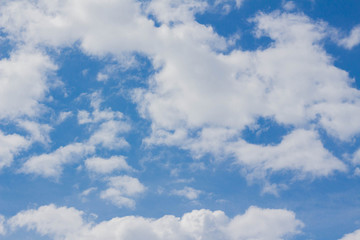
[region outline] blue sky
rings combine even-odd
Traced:
[[[296,1],[274,0],[145,0],[3,0],[0,6],[0,239],[53,239],[57,240],[84,239],[178,239],[275,240],[284,239],[307,240],[360,240],[360,196],[358,192],[360,172],[360,33],[359,2],[355,0],[339,1],[305,0]]]

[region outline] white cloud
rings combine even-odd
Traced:
[[[88,240],[107,239],[130,239],[134,240],[139,239],[159,240],[163,239],[186,240],[206,239],[243,240],[254,239],[279,240],[292,235],[298,234],[303,226],[302,222],[295,218],[295,214],[291,211],[279,209],[263,209],[255,207],[251,207],[242,215],[238,215],[231,219],[225,215],[223,211],[212,211],[203,209],[190,212],[185,214],[180,218],[170,215],[157,219],[153,219],[131,216],[116,218],[96,224],[87,222],[84,218],[84,213],[73,208],[59,207],[52,205],[47,205],[37,209],[24,211],[11,218],[8,222],[14,230],[19,227],[25,227],[30,230],[34,230],[43,235],[54,237],[59,240],[84,239]]]
[[[359,44],[360,44],[360,25],[356,25],[351,31],[349,35],[349,36],[343,38],[338,40],[338,44],[344,47],[349,50],[353,48]]]
[[[254,125],[259,117],[270,118],[279,124],[299,129],[324,129],[328,134],[347,142],[360,133],[360,91],[350,86],[354,80],[349,77],[348,73],[334,66],[332,57],[326,52],[321,43],[328,35],[329,28],[324,22],[316,22],[302,14],[295,14],[275,12],[268,14],[258,14],[252,20],[258,37],[268,37],[272,39],[272,44],[253,51],[234,50],[227,54],[220,53],[229,47],[226,39],[216,34],[211,26],[204,26],[194,20],[194,15],[206,9],[204,2],[181,0],[174,1],[158,0],[145,4],[129,0],[120,1],[110,0],[105,2],[97,0],[87,1],[49,1],[40,0],[31,2],[19,0],[6,3],[1,10],[0,24],[12,39],[32,45],[59,47],[72,44],[77,41],[84,53],[100,57],[109,54],[120,57],[133,51],[148,55],[157,71],[149,81],[150,88],[134,91],[133,98],[141,115],[152,122],[152,133],[146,143],[173,145],[191,150],[195,153],[210,152],[226,156],[238,156],[238,151],[230,151],[227,146],[240,144],[242,148],[261,149],[260,155],[267,151],[274,152],[293,148],[283,147],[285,140],[280,147],[262,147],[244,143],[239,137],[245,128]],[[316,145],[312,146],[298,141],[304,151],[308,150],[317,154],[321,158],[313,165],[301,162],[301,154],[291,157],[291,166],[283,161],[263,160],[262,156],[253,156],[251,161],[237,158],[237,162],[243,163],[253,168],[266,163],[261,168],[276,171],[286,169],[299,171],[300,175],[312,173],[316,176],[325,176],[337,170],[344,170],[344,166],[324,149],[319,139],[308,137]],[[112,149],[125,146],[127,142],[109,129],[118,124],[124,126],[119,122],[102,120],[102,124],[99,131],[93,135],[89,143]],[[78,116],[80,123],[96,122],[109,116],[107,112],[94,107],[94,113],[80,112]],[[159,28],[146,16],[150,12],[163,24]],[[221,141],[208,136],[221,136]],[[281,152],[283,156],[292,154],[286,152]],[[290,139],[291,135],[283,139]]]
[[[236,216],[230,223],[228,227],[232,239],[259,239],[274,240],[281,239],[289,233],[299,233],[298,229],[304,225],[295,218],[295,213],[284,210],[262,209],[255,207],[250,207],[244,215],[240,216]],[[256,227],[252,226],[256,223]],[[290,228],[292,230],[289,232]]]
[[[67,119],[73,115],[74,114],[70,111],[65,111],[67,112],[60,112],[58,116],[57,123],[58,124],[62,123],[63,122]]]
[[[282,5],[283,8],[287,11],[291,11],[295,9],[296,8],[296,4],[292,1],[287,1],[283,0]]]
[[[179,190],[175,190],[171,191],[171,194],[184,197],[190,200],[194,200],[198,199],[199,195],[203,192],[202,191],[189,187],[184,187],[183,189]]]
[[[52,63],[51,59],[40,51],[24,48],[20,48],[12,52],[11,52],[9,58],[0,59],[0,119],[12,119],[23,116],[29,116],[31,117],[39,115],[44,109],[40,102],[44,100],[49,89],[50,82],[55,81],[48,77],[58,68]]]
[[[110,77],[106,74],[102,73],[98,73],[96,79],[98,81],[102,82],[106,82],[109,78]]]
[[[51,142],[50,135],[49,137],[50,132],[53,128],[50,125],[46,124],[41,124],[37,122],[33,121],[24,120],[20,120],[18,123],[19,126],[23,128],[28,132],[30,133],[31,142],[32,141],[37,141],[41,143],[46,144]]]
[[[108,188],[100,193],[100,197],[103,199],[108,200],[115,205],[120,208],[122,207],[126,207],[134,209],[135,207],[135,201],[132,199],[146,190],[146,188],[138,179],[128,176],[117,176],[108,178]]]
[[[7,135],[0,131],[0,169],[4,168],[5,167],[10,166],[13,161],[15,155],[26,149],[30,145],[30,141],[24,138],[24,137],[17,134],[11,134]]]
[[[100,145],[104,148],[113,149],[117,149],[127,147],[129,146],[128,142],[126,141],[124,137],[120,136],[120,134],[127,132],[130,130],[130,125],[122,121],[114,121],[110,120],[101,124],[98,130],[93,133],[89,140],[89,144],[96,145]]]
[[[107,174],[112,172],[116,170],[130,170],[131,168],[127,163],[124,156],[113,156],[107,159],[99,157],[95,157],[89,158],[85,160],[85,165],[88,170],[92,172],[103,174]]]
[[[25,227],[29,230],[34,230],[38,233],[42,235],[48,235],[58,240],[63,239],[72,239],[73,234],[76,234],[89,227],[84,221],[82,217],[84,213],[73,208],[61,207],[57,207],[51,203],[51,205],[43,206],[36,209],[23,211],[19,213],[15,216],[9,219],[7,223],[13,228],[20,227]]]
[[[80,195],[80,196],[85,197],[89,195],[91,193],[97,190],[97,188],[96,187],[92,187],[90,188],[89,188],[83,191]]]
[[[352,158],[351,159],[352,163],[356,165],[360,165],[360,149],[356,150],[352,155]]]
[[[235,0],[236,4],[236,7],[239,8],[240,8],[242,4],[245,0]]]
[[[325,52],[320,43],[326,36],[326,25],[321,22],[314,22],[304,15],[298,14],[282,14],[276,12],[269,14],[259,14],[252,21],[257,24],[257,37],[268,36],[274,41],[269,47],[251,52],[236,50],[227,55],[216,54],[206,49],[191,47],[198,46],[198,42],[187,42],[187,48],[182,50],[181,57],[174,52],[168,51],[162,68],[154,77],[150,89],[134,92],[134,99],[139,105],[139,111],[146,117],[152,120],[152,134],[146,143],[174,145],[187,149],[201,149],[200,153],[213,152],[218,156],[225,153],[237,156],[238,161],[253,167],[269,167],[276,171],[287,169],[298,170],[300,175],[312,173],[316,176],[326,176],[337,170],[343,171],[345,166],[325,149],[316,134],[300,129],[315,125],[326,130],[329,134],[342,140],[348,140],[359,134],[360,124],[360,92],[349,85],[353,81],[346,72],[334,66],[332,58]],[[260,116],[274,120],[277,124],[296,127],[294,133],[301,133],[315,145],[309,145],[301,139],[291,141],[304,151],[317,154],[318,158],[316,164],[312,164],[313,158],[302,153],[292,155],[291,148],[285,141],[281,147],[272,149],[283,149],[281,156],[283,160],[276,162],[260,161],[263,147],[244,143],[239,137],[245,128],[254,125]],[[238,150],[226,146],[242,145],[241,149],[254,155],[254,158],[239,159]],[[291,156],[289,165],[285,156]],[[283,138],[290,141],[292,135]],[[199,151],[195,151],[195,156],[200,155]]]
[[[95,149],[94,146],[84,143],[73,143],[59,148],[53,152],[47,154],[43,154],[29,158],[23,165],[20,171],[25,173],[29,173],[42,176],[47,177],[59,178],[61,173],[63,169],[63,165],[77,162],[87,155],[94,153]]]
[[[97,148],[108,149],[112,150],[127,147],[130,145],[121,134],[129,131],[131,127],[123,118],[125,118],[121,112],[113,111],[109,108],[101,111],[100,106],[103,100],[99,92],[96,92],[90,95],[91,101],[91,105],[94,110],[90,113],[86,111],[79,111],[78,116],[78,120],[79,124],[90,124],[91,135],[90,135],[89,139],[79,142],[71,143],[61,147],[50,153],[43,154],[29,158],[23,165],[20,172],[35,174],[45,177],[50,177],[59,178],[62,172],[64,165],[78,162],[86,157],[95,154]],[[120,160],[115,157],[106,161],[104,160],[96,166],[98,167],[103,166],[97,170],[100,172],[106,172],[111,170],[110,168],[112,164],[115,169],[119,169],[122,165],[125,169],[125,165],[120,164]],[[91,171],[96,164],[91,159],[87,166]],[[34,129],[33,132],[38,134]],[[34,122],[33,125],[37,126]]]
[[[173,23],[194,22],[194,14],[204,12],[208,5],[206,1],[202,0],[151,0],[147,9],[151,14],[155,15],[156,19],[160,22],[166,24]]]
[[[346,171],[347,168],[345,164],[335,157],[327,150],[323,146],[317,134],[313,131],[301,130],[296,130],[284,137],[281,143],[277,145],[269,145],[265,146],[261,145],[250,144],[243,142],[239,142],[228,146],[228,150],[236,155],[238,160],[241,164],[249,167],[249,171],[255,175],[260,174],[260,176],[264,174],[262,171],[267,171],[274,172],[284,170],[298,171],[297,177],[304,177],[304,174],[308,174],[311,176],[328,176],[336,170],[341,171]]]
[[[360,230],[356,230],[355,232],[344,235],[341,239],[338,240],[355,240],[360,239]]]
[[[82,110],[78,112],[78,120],[79,124],[95,124],[100,124],[93,133],[88,141],[89,144],[94,145],[100,145],[104,148],[113,149],[123,148],[129,146],[128,142],[120,135],[129,131],[132,127],[125,121],[122,113],[118,111],[113,111],[109,108],[102,110],[100,105],[103,101],[99,92],[95,92],[90,95],[91,105],[94,109],[90,114],[88,111]],[[92,129],[94,126],[92,125]]]

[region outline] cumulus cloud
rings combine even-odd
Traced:
[[[133,198],[134,197],[144,192],[146,188],[138,179],[128,176],[117,176],[108,178],[108,188],[100,193],[101,198],[109,201],[115,205],[120,208],[122,207],[126,207],[134,209],[135,207],[135,202]]]
[[[351,31],[349,35],[349,36],[343,38],[338,40],[338,44],[344,47],[349,50],[353,48],[359,44],[360,44],[360,25],[356,25]]]
[[[42,176],[47,177],[59,178],[61,174],[63,169],[63,165],[72,163],[77,162],[87,155],[94,153],[95,150],[94,146],[82,143],[74,143],[61,147],[50,153],[34,156],[28,159],[23,165],[20,171],[24,173],[29,173]]]
[[[24,137],[17,134],[11,134],[7,135],[0,131],[0,147],[1,145],[0,152],[0,169],[4,168],[5,167],[10,166],[13,161],[14,157],[15,156],[23,150],[25,150],[30,145],[30,141],[25,138]]]
[[[75,239],[70,236],[77,232],[87,228],[87,224],[83,221],[83,212],[75,209],[76,208],[58,207],[52,204],[51,205],[43,206],[36,209],[29,210],[23,211],[19,213],[15,216],[9,219],[7,223],[11,228],[20,227],[25,227],[29,230],[34,230],[38,233],[42,235],[49,235],[57,239]]]
[[[71,46],[76,42],[84,53],[99,57],[107,55],[120,56],[134,52],[139,52],[149,57],[157,71],[149,80],[149,88],[136,90],[131,94],[141,116],[151,121],[152,134],[144,141],[150,144],[171,145],[190,150],[199,158],[204,151],[227,157],[236,156],[236,162],[255,168],[272,169],[270,171],[295,170],[302,175],[326,176],[337,170],[344,171],[344,165],[323,148],[319,138],[306,134],[314,145],[293,141],[291,137],[306,129],[323,129],[330,135],[343,141],[348,141],[360,134],[360,91],[350,86],[354,82],[345,71],[336,67],[331,56],[323,49],[322,42],[328,35],[329,28],[326,23],[312,20],[303,14],[273,12],[268,14],[260,13],[251,19],[257,37],[268,37],[273,41],[268,45],[253,51],[232,50],[227,54],[222,52],[230,47],[228,41],[214,32],[213,28],[196,22],[194,16],[206,9],[206,2],[181,0],[173,1],[155,0],[145,4],[130,0],[120,1],[110,0],[105,2],[96,0],[88,1],[48,1],[42,0],[32,1],[16,0],[2,4],[0,24],[10,38],[20,43],[25,42],[30,45],[56,47]],[[257,123],[259,117],[273,119],[277,124],[294,128],[294,132],[285,137],[281,147],[254,146],[241,140],[242,130]],[[122,123],[111,120],[102,120],[101,126],[90,140],[90,144],[112,149],[126,145],[126,141],[110,130],[114,127],[121,130]],[[315,164],[309,164],[309,156],[299,154],[291,157],[291,165],[281,160],[264,160],[264,154],[271,152],[270,157],[292,155],[282,150],[293,148],[285,146],[290,139],[305,152],[316,153],[319,158]],[[100,111],[95,108],[93,114],[83,110],[78,114],[79,123],[94,123],[108,114],[105,110]],[[251,149],[260,151],[251,152],[251,159],[242,157],[241,150],[249,153]],[[151,14],[161,23],[158,27],[147,14]],[[220,137],[220,141],[209,136]],[[241,146],[240,151],[233,146]]]
[[[92,172],[103,174],[107,174],[112,172],[116,170],[130,170],[131,168],[127,163],[124,156],[113,156],[109,158],[108,159],[99,157],[95,157],[89,158],[85,160],[85,165],[88,170]]]
[[[322,47],[321,42],[326,36],[327,25],[321,22],[315,22],[303,15],[274,12],[270,14],[259,14],[251,20],[256,24],[257,37],[268,36],[274,41],[268,47],[251,52],[235,50],[228,55],[216,54],[208,50],[189,47],[183,51],[181,57],[169,51],[163,68],[155,75],[150,89],[137,90],[134,94],[134,99],[140,105],[139,110],[143,116],[152,120],[152,135],[145,141],[150,144],[160,144],[180,146],[185,149],[201,148],[202,152],[226,153],[238,156],[238,161],[257,167],[257,158],[264,165],[261,157],[263,146],[258,146],[251,151],[253,145],[244,143],[239,137],[244,129],[256,123],[259,117],[268,118],[283,126],[291,126],[298,130],[283,138],[290,140],[292,136],[305,132],[309,141],[317,144],[311,145],[304,143],[301,137],[295,144],[305,152],[318,153],[319,157],[317,164],[312,164],[313,158],[309,156],[294,156],[291,161],[291,165],[275,167],[274,171],[291,168],[299,170],[300,174],[312,173],[316,176],[325,176],[337,170],[345,170],[344,165],[323,147],[319,138],[302,129],[314,125],[325,130],[334,137],[346,141],[359,134],[360,124],[359,104],[360,92],[350,86],[353,81],[346,72],[334,66],[332,58]],[[236,154],[235,148],[227,148],[241,145],[255,156],[250,162]],[[303,163],[303,158],[310,159]],[[182,55],[188,60],[183,61]]]
[[[227,217],[223,211],[212,211],[203,209],[190,212],[185,214],[180,218],[170,215],[157,219],[153,219],[131,216],[116,218],[96,224],[85,220],[83,212],[73,208],[61,207],[57,207],[54,205],[47,205],[37,209],[24,211],[9,219],[8,223],[14,230],[20,227],[25,227],[29,230],[34,230],[40,234],[49,236],[59,240],[85,239],[89,240],[104,239],[147,239],[151,240],[172,239],[180,240],[191,239],[208,239],[241,240],[256,239],[279,240],[292,235],[298,234],[303,226],[302,222],[296,219],[295,214],[291,211],[279,209],[263,209],[256,207],[251,207],[242,215],[238,215],[233,218]]]
[[[75,163],[89,156],[89,161],[85,162],[87,169],[104,173],[108,173],[116,169],[128,169],[127,161],[122,162],[121,157],[115,157],[108,159],[96,159],[90,157],[96,153],[96,149],[109,149],[111,150],[123,148],[129,146],[122,134],[130,130],[130,126],[127,122],[123,120],[124,116],[121,112],[113,111],[110,108],[102,110],[101,107],[102,99],[100,93],[96,92],[91,95],[91,105],[95,111],[90,112],[84,111],[79,111],[78,116],[78,124],[91,124],[91,133],[90,137],[82,142],[74,142],[61,147],[49,153],[46,153],[31,157],[25,161],[20,171],[24,173],[33,174],[45,177],[51,177],[58,179],[62,172],[64,165]],[[39,129],[41,125],[34,123],[22,122],[22,126],[27,127],[31,130],[34,136],[44,140],[44,137]],[[94,170],[94,167],[99,169]]]
[[[356,240],[360,238],[360,230],[357,230],[352,233],[347,234],[345,235],[340,239],[338,240]]]
[[[45,98],[49,89],[50,84],[53,80],[48,76],[53,74],[57,67],[46,54],[40,51],[27,48],[20,48],[10,53],[9,58],[0,59],[0,119],[14,119],[23,116],[28,116],[32,117],[37,116],[41,113],[44,107],[41,103]]]
[[[288,170],[297,171],[301,173],[295,176],[301,177],[301,174],[308,174],[312,176],[327,176],[335,170],[341,171],[345,171],[347,168],[345,164],[335,157],[327,150],[323,146],[316,132],[304,130],[296,130],[284,137],[284,138],[280,144],[276,145],[270,145],[266,146],[262,145],[251,144],[240,142],[228,147],[229,151],[234,153],[237,157],[238,161],[244,165],[249,167],[254,174],[262,173],[262,171],[275,171]]]
[[[37,122],[33,121],[24,120],[20,120],[18,123],[18,125],[30,133],[30,137],[31,141],[35,142],[36,141],[45,144],[51,142],[50,136],[49,135],[52,128],[50,125],[46,124],[41,124]]]

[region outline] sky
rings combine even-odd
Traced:
[[[360,240],[360,41],[360,2],[356,0],[208,0],[1,0],[0,5],[0,239],[98,240],[102,239],[151,240],[173,239],[178,240]]]

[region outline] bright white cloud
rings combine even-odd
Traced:
[[[105,158],[95,157],[89,158],[85,160],[85,165],[88,170],[95,173],[106,174],[110,173],[116,170],[130,170],[131,168],[127,163],[124,156],[113,156],[107,159]]]
[[[346,72],[334,66],[333,60],[320,43],[328,34],[329,29],[325,23],[313,21],[304,15],[274,12],[269,14],[260,13],[252,19],[258,37],[269,37],[273,42],[267,46],[254,51],[233,50],[228,54],[220,53],[229,47],[226,39],[216,34],[211,27],[202,25],[194,20],[194,14],[203,11],[206,7],[203,1],[176,0],[178,1],[155,0],[145,4],[130,0],[120,1],[110,0],[105,2],[97,0],[59,1],[51,1],[39,0],[30,2],[21,0],[7,2],[1,10],[0,24],[9,36],[19,42],[25,42],[30,45],[59,47],[72,44],[77,41],[81,49],[87,54],[101,57],[108,54],[119,57],[135,51],[142,53],[149,57],[157,71],[149,81],[149,89],[137,89],[133,94],[133,99],[137,103],[140,114],[152,122],[152,133],[146,143],[174,145],[198,153],[197,157],[206,151],[226,156],[236,156],[239,163],[244,163],[251,168],[256,168],[262,164],[261,168],[279,172],[284,169],[295,170],[302,175],[310,173],[316,176],[325,176],[337,170],[344,170],[344,165],[328,153],[316,137],[308,137],[315,145],[311,145],[294,141],[302,150],[318,154],[319,158],[314,165],[308,160],[303,163],[302,158],[311,159],[300,154],[291,158],[291,166],[284,161],[264,160],[264,152],[278,152],[271,157],[281,153],[283,157],[289,155],[285,150],[293,148],[283,146],[293,135],[285,137],[281,147],[266,147],[247,144],[239,137],[245,128],[254,125],[259,117],[269,118],[281,125],[290,126],[296,129],[323,128],[329,134],[346,142],[360,133],[360,92],[350,86],[353,81]],[[127,142],[110,129],[122,129],[125,125],[114,120],[105,121],[108,112],[95,107],[93,113],[82,111],[78,114],[79,123],[100,123],[100,128],[89,140],[90,144],[112,149],[126,146]],[[261,149],[257,157],[240,159],[239,151],[250,152],[250,149],[256,150]],[[157,20],[165,23],[158,27],[146,16],[151,12]],[[230,146],[240,145],[242,150],[236,150]],[[222,140],[209,138],[211,135]],[[194,151],[200,147],[202,151]]]
[[[160,240],[164,239],[185,240],[207,239],[242,240],[256,239],[279,240],[292,235],[298,234],[303,226],[302,222],[296,219],[294,213],[288,210],[276,209],[263,209],[255,207],[251,207],[242,215],[238,215],[233,218],[229,218],[221,211],[212,211],[203,209],[190,212],[185,214],[180,218],[170,215],[157,219],[151,219],[140,217],[130,216],[119,218],[114,218],[108,221],[104,221],[98,224],[88,223],[84,218],[84,213],[73,208],[59,207],[52,205],[47,205],[37,209],[24,211],[9,219],[8,223],[14,229],[21,227],[37,231],[40,234],[49,236],[59,240],[70,240],[75,239],[80,240],[84,239],[88,240],[107,239],[130,239],[134,240],[139,239]]]
[[[100,193],[101,198],[109,201],[115,205],[120,208],[122,207],[126,207],[134,209],[135,207],[135,201],[133,198],[142,193],[147,189],[138,179],[128,176],[117,176],[108,178],[108,188]]]
[[[346,171],[347,168],[345,164],[335,157],[327,150],[323,146],[317,134],[312,131],[300,130],[296,130],[284,137],[281,143],[277,145],[269,145],[267,146],[251,144],[240,142],[228,146],[228,150],[236,155],[238,160],[241,164],[249,167],[251,172],[256,175],[257,174],[264,175],[262,171],[267,171],[274,172],[284,170],[298,171],[297,177],[305,177],[301,174],[310,174],[310,176],[328,176],[335,170],[342,171]]]
[[[101,124],[98,130],[93,133],[89,140],[89,144],[94,145],[100,145],[104,148],[112,149],[116,149],[123,148],[129,146],[128,142],[125,140],[126,139],[119,134],[121,134],[130,130],[130,125],[122,121],[114,121],[110,120]]]
[[[13,161],[15,155],[17,155],[21,151],[26,149],[30,145],[30,141],[24,138],[24,137],[17,134],[11,134],[7,135],[0,131],[0,169],[4,168],[5,167],[10,166]]]
[[[360,92],[349,85],[353,81],[346,72],[334,66],[332,59],[321,46],[320,41],[326,37],[326,25],[321,22],[314,22],[305,16],[297,14],[281,14],[276,12],[269,14],[259,14],[252,20],[257,26],[257,37],[268,36],[274,41],[269,47],[252,52],[236,50],[228,55],[215,54],[207,49],[191,47],[195,42],[188,43],[187,49],[182,50],[181,56],[169,51],[165,57],[165,65],[154,77],[150,90],[138,90],[133,96],[140,106],[139,111],[146,117],[152,120],[153,133],[146,143],[174,145],[187,149],[201,148],[203,152],[216,152],[219,156],[229,150],[228,146],[243,145],[242,149],[254,155],[253,160],[240,159],[235,146],[229,153],[236,156],[239,161],[255,168],[262,164],[267,168],[269,162],[260,160],[263,147],[246,144],[241,140],[229,144],[230,139],[238,139],[245,127],[255,124],[259,116],[272,119],[278,123],[300,129],[314,124],[325,129],[329,134],[342,140],[348,140],[359,134],[360,124]],[[273,170],[296,169],[302,174],[312,173],[316,176],[326,176],[336,170],[345,170],[344,165],[324,149],[319,138],[309,132],[306,138],[317,144],[309,145],[300,139],[295,142],[305,152],[318,153],[317,164],[311,164],[315,157],[295,155],[290,159],[291,165],[285,164],[285,157],[274,166]],[[292,154],[284,149],[283,156]],[[299,130],[291,134],[304,132]],[[303,163],[303,158],[310,159]],[[290,140],[292,135],[284,138]]]
[[[40,104],[43,99],[44,100],[49,89],[50,83],[55,81],[48,77],[58,68],[52,62],[50,58],[40,51],[33,50],[25,48],[21,48],[10,53],[10,57],[1,59],[0,62],[0,119],[12,119],[23,116],[37,116],[44,110],[44,106]]]
[[[349,36],[346,37],[338,40],[338,44],[350,50],[351,49],[359,44],[360,44],[360,25],[356,25],[351,31],[349,35]]]
[[[73,208],[61,207],[57,207],[52,204],[51,205],[43,206],[36,209],[29,210],[23,211],[8,220],[7,224],[9,224],[13,229],[17,227],[25,227],[29,230],[33,230],[42,235],[48,235],[58,240],[63,239],[76,239],[72,238],[76,233],[88,228],[88,225],[84,222],[83,217],[84,213]]]
[[[31,141],[37,141],[41,143],[46,144],[50,142],[50,137],[49,135],[52,128],[50,125],[46,124],[41,124],[34,121],[22,120],[21,119],[18,123],[19,126],[23,128],[28,132],[30,133],[30,137]]]
[[[96,153],[96,149],[108,149],[113,150],[130,146],[122,134],[129,131],[131,127],[125,120],[122,112],[112,111],[110,108],[102,110],[101,105],[103,100],[97,91],[90,96],[91,101],[91,105],[94,110],[90,113],[83,110],[78,112],[78,120],[79,124],[90,124],[91,136],[82,142],[71,143],[61,147],[52,152],[31,157],[22,165],[21,172],[38,175],[45,177],[50,177],[59,178],[62,172],[64,165],[75,163]],[[85,163],[89,170],[93,170],[98,166],[97,172],[108,173],[116,169],[124,168],[125,169],[127,165],[122,162],[120,158],[115,157],[107,160],[103,159],[95,164],[94,158]],[[40,130],[35,128],[42,126],[35,123],[22,122],[23,128],[28,127],[37,138],[41,138]]]
[[[184,187],[183,189],[179,190],[174,190],[170,192],[174,195],[175,195],[184,197],[190,200],[194,200],[198,199],[199,195],[203,192],[202,191],[189,187]]]
[[[92,124],[91,127],[94,128],[93,124],[100,124],[97,128],[92,134],[88,141],[89,144],[94,145],[99,145],[104,148],[111,149],[116,149],[123,148],[129,146],[128,142],[120,135],[127,132],[131,129],[131,126],[125,121],[122,113],[117,111],[113,111],[110,109],[101,109],[101,104],[103,101],[99,92],[96,92],[90,95],[91,105],[94,110],[90,113],[84,110],[78,111],[78,120],[79,124]]]
[[[344,235],[341,239],[338,240],[355,240],[360,239],[360,230],[356,230],[355,232]]]
[[[63,169],[63,165],[77,162],[87,155],[94,153],[95,149],[92,145],[81,143],[73,143],[59,148],[52,152],[47,154],[43,154],[29,158],[23,165],[21,169],[21,172],[34,174],[39,175],[44,177],[48,177],[59,178],[61,174]]]

